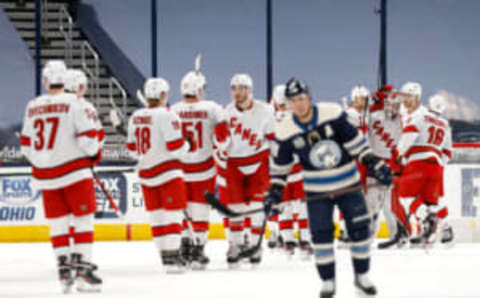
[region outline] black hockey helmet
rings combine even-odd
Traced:
[[[290,78],[286,84],[285,95],[288,98],[301,94],[305,94],[309,95],[309,90],[307,85],[303,82],[293,77],[291,78]]]

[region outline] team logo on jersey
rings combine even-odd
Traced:
[[[300,149],[305,147],[306,143],[305,145],[305,140],[300,136],[298,137],[297,137],[293,140],[293,144],[296,149]]]
[[[307,140],[311,148],[312,147],[321,140],[321,137],[317,130],[313,130],[309,132],[307,136]]]
[[[341,150],[337,143],[331,140],[322,140],[324,141],[317,142],[310,151],[309,156],[311,164],[319,169],[330,169],[336,167],[340,163],[342,155]]]

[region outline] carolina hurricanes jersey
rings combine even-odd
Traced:
[[[101,148],[99,136],[103,136],[95,108],[86,101],[78,100],[74,94],[61,93],[56,95],[43,95],[29,102],[26,109],[20,142],[22,152],[32,165],[32,175],[37,186],[42,189],[56,189],[64,187],[84,179],[93,177],[91,169],[93,165],[92,157],[96,155]]]
[[[396,150],[396,146],[400,137],[402,130],[400,115],[394,118],[387,117],[383,110],[378,110],[369,115],[370,117],[368,133],[368,140],[374,155],[383,159],[389,159]]]
[[[180,156],[186,153],[189,147],[182,135],[180,119],[175,112],[170,111],[163,107],[158,107],[154,108],[143,108],[138,110],[131,116],[129,120],[127,142],[127,148],[138,161],[138,173],[141,183],[148,186],[158,186],[176,178],[183,178],[182,164],[179,160]]]
[[[226,107],[226,116],[230,127],[231,143],[227,150],[228,154],[228,163],[239,167],[242,172],[247,175],[254,173],[258,168],[262,160],[269,157],[270,141],[274,139],[274,135],[273,131],[275,122],[274,117],[274,112],[273,108],[270,104],[262,102],[258,100],[252,100],[252,106],[241,112],[233,102]]]
[[[451,156],[451,129],[447,120],[436,114],[429,111],[421,105],[415,112],[405,117],[405,121],[398,147],[399,154],[405,158],[406,163],[418,160],[433,160],[443,165],[445,155]]]
[[[199,101],[190,103],[183,101],[175,104],[170,108],[181,118],[182,133],[184,137],[188,135],[192,136],[197,144],[197,148],[193,151],[188,152],[180,158],[183,165],[184,174],[186,182],[203,181],[215,177],[216,171],[213,156],[213,147],[215,135],[215,127],[222,124],[225,125],[226,121],[225,115],[222,107],[212,101]]]
[[[363,134],[366,134],[368,127],[363,114],[359,112],[354,108],[350,106],[345,109],[347,116],[348,121],[355,127],[360,130]]]

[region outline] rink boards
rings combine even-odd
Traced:
[[[28,168],[20,168],[1,168],[0,177],[0,242],[32,242],[49,240],[49,229],[44,214],[41,197],[41,191],[35,188],[30,177]],[[97,185],[96,187],[97,197],[97,207],[95,231],[95,239],[100,241],[147,240],[151,239],[151,234],[141,192],[136,173],[116,171],[117,172],[104,172],[99,175],[105,187],[121,210],[125,215],[123,220],[118,219],[104,194]],[[467,230],[476,228],[476,218],[480,215],[478,211],[480,203],[480,166],[458,165],[448,165],[445,172],[445,200],[449,208],[449,216],[458,225],[460,230]],[[225,239],[225,233],[220,215],[213,211],[211,215],[211,221],[209,235],[210,239]],[[383,220],[377,237],[388,237],[388,230]],[[107,167],[99,170],[109,170]]]

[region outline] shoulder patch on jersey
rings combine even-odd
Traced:
[[[340,105],[335,103],[322,102],[316,104],[317,109],[318,113],[318,119],[317,124],[319,124],[336,119],[340,117],[343,111],[343,109]]]
[[[301,128],[296,125],[293,119],[293,115],[291,114],[284,118],[280,121],[275,123],[274,130],[276,139],[281,140],[281,141],[286,140],[295,135],[298,134],[302,133],[302,132]]]

